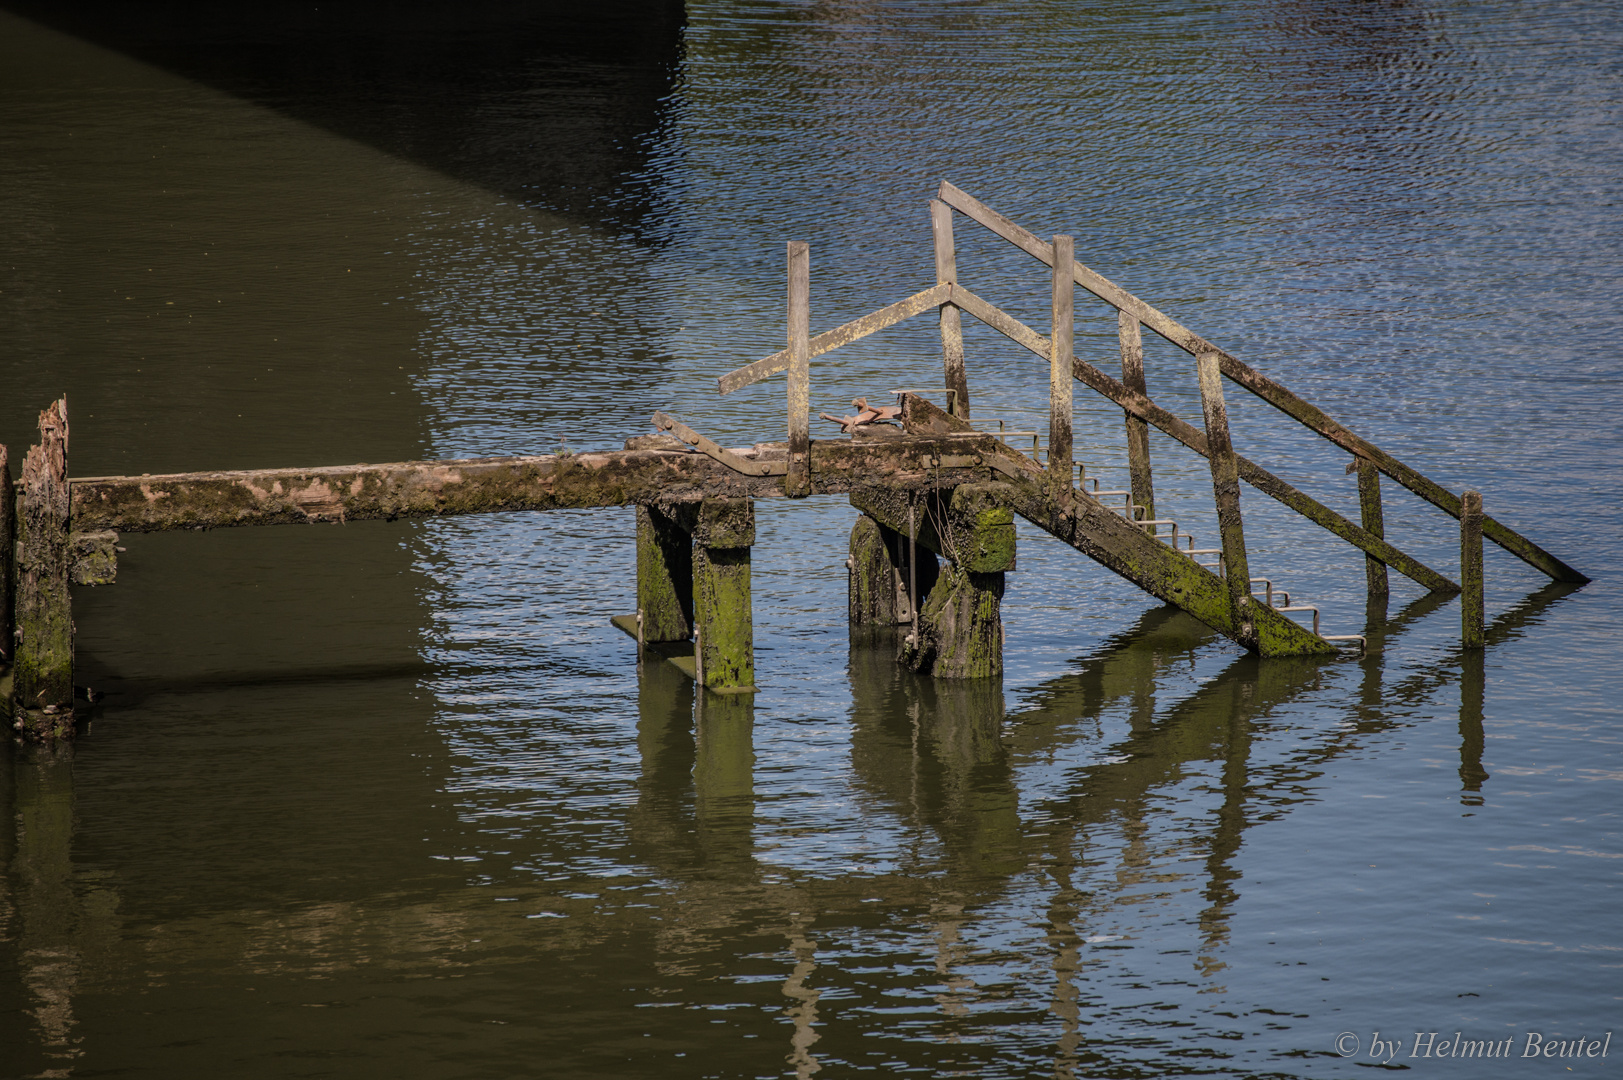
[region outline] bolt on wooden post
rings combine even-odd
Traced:
[[[1482,649],[1485,645],[1483,561],[1482,543],[1483,527],[1483,505],[1481,493],[1475,491],[1467,491],[1462,494],[1460,519],[1461,537],[1460,579],[1461,589],[1462,646],[1467,649]]]
[[[1073,405],[1072,401],[1074,312],[1074,242],[1071,236],[1055,235],[1053,239],[1052,310],[1052,334],[1050,342],[1050,380],[1051,406],[1048,466],[1050,488],[1056,498],[1071,491]]]
[[[787,305],[788,325],[787,416],[789,464],[784,493],[790,497],[803,497],[810,494],[809,445],[809,253],[807,243],[790,241],[787,246],[788,301]]]
[[[1144,520],[1152,520],[1156,518],[1149,452],[1149,425],[1144,419],[1124,410],[1127,440],[1130,486],[1133,503],[1142,507]],[[1147,386],[1144,371],[1141,326],[1137,318],[1123,310],[1118,310],[1118,330],[1124,385],[1128,390],[1147,397]]]
[[[41,443],[29,449],[22,466],[22,509],[17,580],[16,621],[22,634],[15,650],[14,687],[19,726],[26,736],[37,739],[68,738],[73,735],[72,694],[73,632],[69,591],[70,551],[70,501],[67,460],[69,434],[65,398],[52,403],[40,416]]]
[[[944,385],[949,391],[949,412],[961,420],[969,421],[968,388],[959,308],[950,303],[942,303],[939,308],[939,322],[943,353]],[[930,200],[936,274],[938,283],[956,285],[957,279],[952,214],[952,209],[940,200]]]

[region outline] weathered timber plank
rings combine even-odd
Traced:
[[[951,391],[950,411],[960,419],[969,420],[969,397],[959,309],[947,302],[939,305],[939,324],[943,353],[944,386]],[[936,274],[938,283],[952,285],[957,279],[952,209],[938,200],[932,200],[930,205]]]
[[[1223,375],[1352,455],[1368,459],[1390,478],[1457,519],[1461,513],[1459,497],[1340,425],[1315,406],[1082,264],[1073,262],[1073,272],[1076,283],[1142,323],[1173,344],[1196,356],[1203,351],[1217,352]],[[1053,246],[944,180],[937,197],[1049,266],[1054,264]],[[1583,584],[1590,579],[1518,533],[1489,517],[1483,517],[1483,535],[1555,580]]]
[[[1175,604],[1243,646],[1269,657],[1332,654],[1334,647],[1285,616],[1261,604],[1250,604],[1250,621],[1236,625],[1225,581],[1157,540],[1084,493],[1072,491],[1059,500],[1052,497],[1044,470],[1030,459],[997,442],[993,449],[1013,467],[999,474],[1011,490],[1012,510],[1164,602]],[[903,421],[908,430],[968,430],[966,425],[915,395],[905,395]]]
[[[1156,519],[1147,422],[1130,411],[1124,411],[1129,466],[1130,486],[1134,503],[1144,508],[1144,519]],[[1147,397],[1147,387],[1143,364],[1143,348],[1139,321],[1127,312],[1118,311],[1118,333],[1124,385],[1130,390]]]
[[[1380,474],[1372,464],[1363,459],[1355,459],[1354,465],[1357,475],[1362,527],[1372,535],[1384,538],[1384,514],[1380,486]],[[1366,572],[1368,595],[1372,597],[1383,597],[1389,595],[1389,583],[1386,565],[1374,557],[1366,556]]]
[[[1240,506],[1238,467],[1231,441],[1217,355],[1206,350],[1197,356],[1197,365],[1207,439],[1207,456],[1210,466],[1225,572],[1237,623],[1247,623],[1252,606],[1249,566],[1243,536],[1243,526]]]
[[[13,655],[14,641],[14,591],[16,543],[15,524],[16,503],[7,448],[0,443],[0,664],[9,664]]]
[[[744,476],[705,455],[656,451],[609,451],[543,456],[73,479],[73,528],[140,532],[553,509],[623,506],[671,497],[782,497],[782,476]],[[988,480],[988,467],[941,465],[992,448],[996,440],[983,436],[969,441],[962,437],[871,440],[815,440],[810,443],[814,494],[842,494],[855,482],[879,479],[904,486],[930,486],[941,477]],[[754,451],[755,458],[784,460],[782,444]]]
[[[1460,645],[1467,650],[1483,649],[1485,643],[1484,620],[1484,593],[1482,543],[1484,517],[1481,493],[1469,490],[1463,493],[1460,521],[1461,535],[1460,577],[1462,586],[1461,603],[1462,632]]]
[[[21,633],[15,652],[14,692],[24,735],[36,739],[71,738],[74,733],[72,714],[73,633],[69,587],[70,551],[70,494],[67,465],[69,430],[65,399],[59,399],[39,415],[40,443],[27,451],[21,472],[22,508],[17,583],[16,622]]]
[[[1458,584],[1350,521],[1238,453],[1234,457],[1241,479],[1430,590],[1452,594],[1459,591]],[[1078,380],[1205,457],[1209,456],[1203,432],[1086,362],[1073,357],[1073,372]],[[954,289],[952,301],[979,320],[1001,332],[1036,355],[1045,358],[1050,354],[1047,339],[961,286]]]
[[[809,256],[807,243],[790,241],[787,246],[787,336],[789,359],[787,385],[787,435],[789,455],[789,467],[784,486],[785,493],[791,497],[803,497],[810,493],[809,455]]]
[[[1049,481],[1057,497],[1071,488],[1073,411],[1071,360],[1073,354],[1074,314],[1074,286],[1068,273],[1056,269],[1051,278],[1051,320],[1053,330],[1050,341],[1050,426],[1048,456]],[[1074,249],[1073,237],[1055,234],[1052,244],[1059,254],[1055,265],[1062,267]]]
[[[950,287],[948,283],[940,283],[914,295],[811,338],[808,344],[808,357],[815,358],[946,303]],[[724,395],[763,380],[787,369],[789,365],[789,352],[787,348],[718,378],[718,393]]]

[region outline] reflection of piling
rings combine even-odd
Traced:
[[[75,812],[71,744],[31,748],[14,756],[16,841],[12,872],[19,923],[17,939],[21,979],[34,1005],[29,1011],[37,1025],[39,1043],[60,1068],[77,1056],[73,996],[79,985],[79,948],[76,942],[80,913],[75,897],[71,856]],[[39,1075],[68,1075],[52,1071]]]
[[[1461,742],[1459,775],[1462,787],[1461,803],[1465,805],[1482,805],[1481,786],[1491,776],[1483,767],[1482,758],[1485,747],[1484,717],[1485,689],[1484,652],[1479,649],[1466,649],[1461,658],[1459,729]]]
[[[696,691],[694,784],[696,817],[701,845],[711,859],[742,862],[751,858],[754,809],[753,695],[744,694],[721,694],[700,689]]]
[[[72,695],[72,625],[69,590],[71,556],[69,487],[67,466],[68,430],[65,399],[59,399],[40,415],[41,443],[29,449],[22,466],[22,508],[17,576],[16,621],[20,634],[15,653],[14,690],[19,715],[17,727],[33,738],[65,738],[73,736]]]

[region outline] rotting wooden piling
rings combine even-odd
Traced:
[[[14,662],[15,726],[31,739],[71,738],[73,734],[73,631],[69,591],[70,547],[70,497],[67,460],[69,433],[65,397],[55,402],[40,414],[41,443],[30,448],[22,465],[22,507],[17,579],[16,620],[20,633]]]
[[[977,573],[951,564],[944,569],[923,603],[917,635],[910,635],[901,652],[900,661],[915,670],[940,678],[953,679],[991,677],[1003,671],[1003,632],[1000,608],[1006,582],[1003,572]]]
[[[918,600],[909,593],[909,582],[913,581],[920,592],[927,595],[939,573],[936,555],[930,549],[908,544],[906,536],[864,513],[859,515],[850,535],[848,606],[848,621],[855,626],[894,626],[912,621]],[[910,553],[917,558],[917,565],[909,570]]]
[[[753,502],[747,499],[706,499],[699,505],[693,535],[693,604],[695,627],[694,673],[696,681],[712,692],[755,692],[751,584],[751,550],[755,536]]]
[[[1359,457],[1354,462],[1357,474],[1362,527],[1370,535],[1384,539],[1384,518],[1379,471],[1371,462]],[[1372,555],[1366,553],[1365,564],[1368,593],[1371,597],[1386,596],[1390,590],[1388,573],[1386,564]]]
[[[1468,489],[1461,496],[1460,533],[1461,539],[1460,574],[1462,589],[1461,596],[1462,646],[1467,649],[1482,649],[1485,645],[1485,626],[1482,540],[1484,517],[1481,493]]]
[[[693,622],[693,556],[691,534],[655,507],[640,504],[636,509],[637,535],[637,610],[632,629],[640,643],[662,643],[686,641],[691,637]]]
[[[16,497],[14,493],[7,447],[0,443],[0,666],[9,666],[13,658],[15,644],[14,631],[14,592],[16,545]]]

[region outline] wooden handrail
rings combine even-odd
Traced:
[[[1456,583],[1356,524],[1241,455],[1235,455],[1239,476],[1252,486],[1432,591],[1453,594],[1461,589]],[[1072,357],[1075,377],[1125,410],[1151,424],[1204,457],[1208,456],[1206,434],[1078,357]],[[1048,339],[960,285],[953,288],[951,303],[1038,356],[1047,359],[1050,347]]]
[[[1097,273],[1073,259],[1073,277],[1077,284],[1121,311],[1126,312],[1170,342],[1195,356],[1205,352],[1217,353],[1221,374],[1354,456],[1368,461],[1395,481],[1457,519],[1461,513],[1460,498],[1333,420],[1324,412]],[[1053,246],[945,180],[937,196],[942,201],[1049,266],[1054,265]],[[1489,517],[1483,516],[1483,535],[1555,580],[1585,584],[1591,579],[1513,530]]]
[[[914,295],[809,339],[808,358],[814,358],[935,308],[946,301],[951,285],[940,283]],[[790,353],[787,348],[717,378],[718,393],[724,395],[763,380],[788,369]]]

